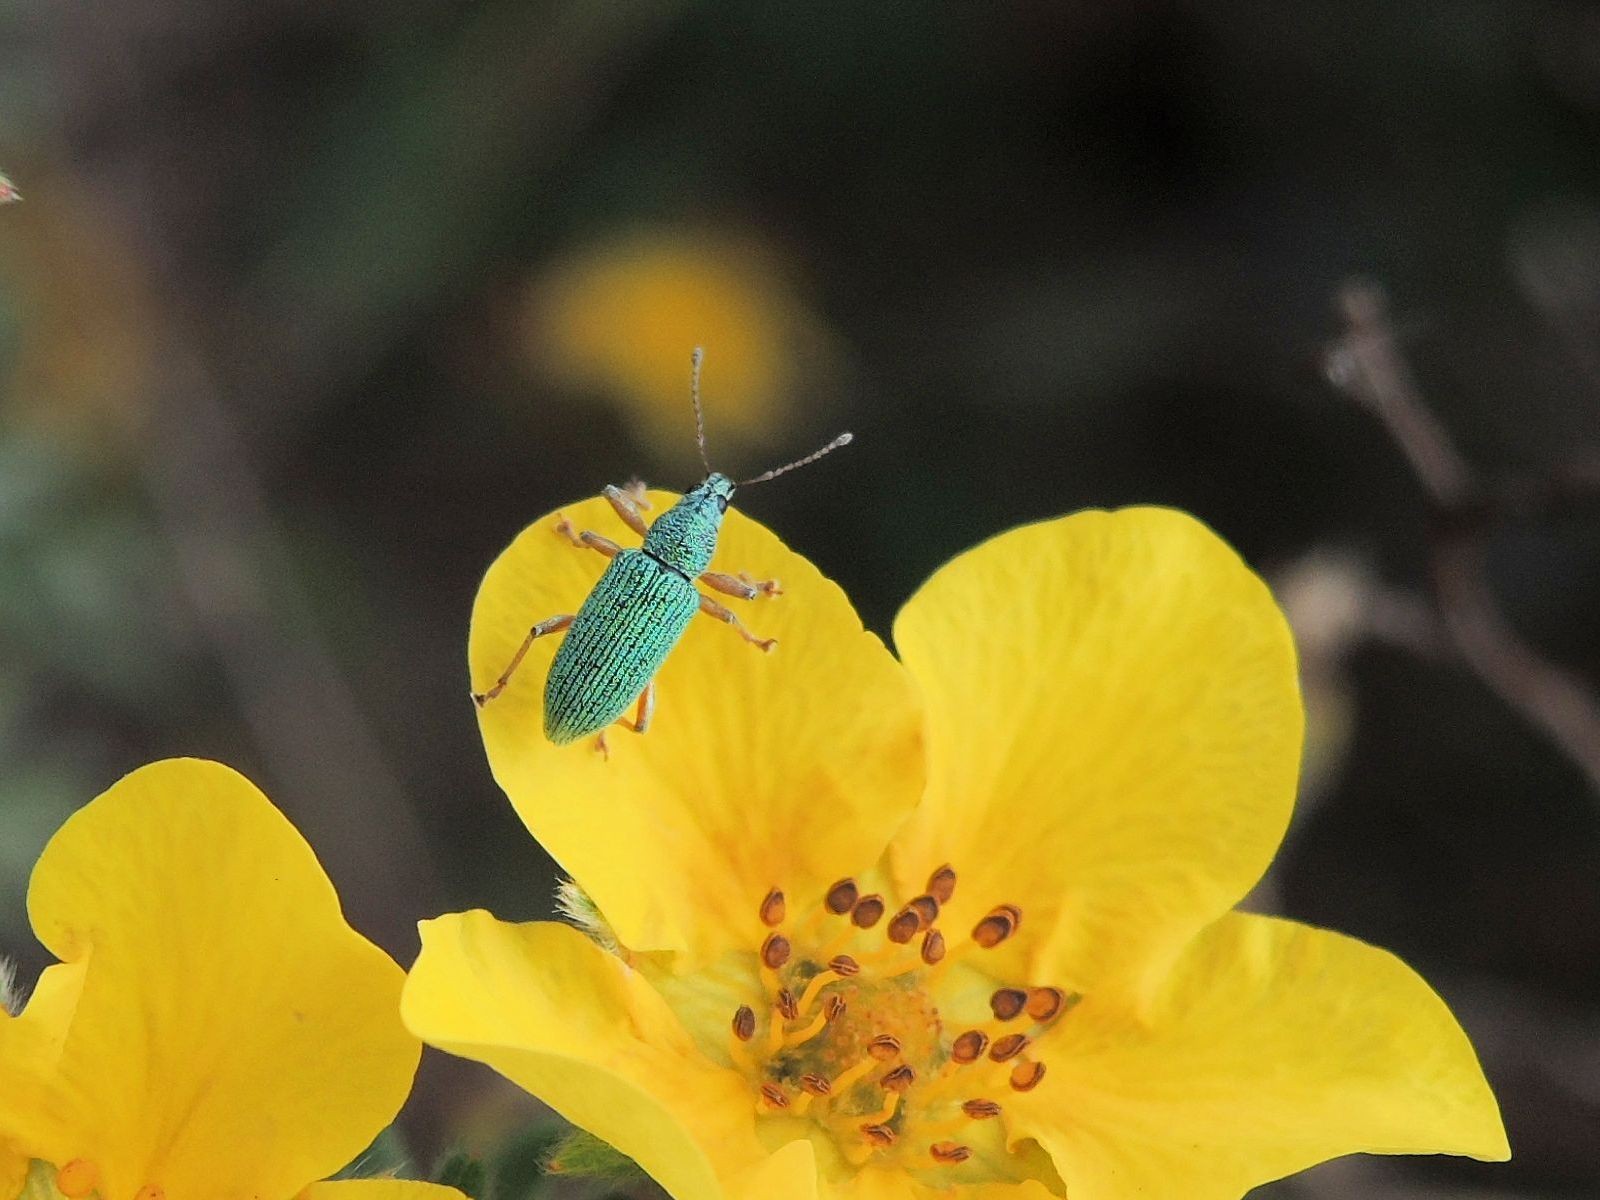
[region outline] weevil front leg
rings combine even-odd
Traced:
[[[604,487],[602,494],[623,521],[642,538],[648,534],[648,526],[640,510],[648,505],[642,481],[633,481],[625,490],[609,484]]]
[[[472,693],[473,702],[481,708],[503,692],[534,642],[540,637],[566,629],[573,623],[574,615],[563,614],[548,618],[534,625],[492,687],[483,693]]]
[[[591,531],[577,532],[565,515],[560,515],[555,526],[556,532],[566,537],[577,547],[586,547],[597,551],[609,558],[615,557],[621,551],[621,547],[613,541]]]
[[[700,612],[731,625],[748,642],[756,646],[765,652],[770,652],[777,643],[775,639],[769,638],[765,639],[759,638],[746,629],[731,610],[701,593],[699,601]]]
[[[747,600],[753,599],[760,595],[774,597],[782,594],[781,586],[776,579],[758,580],[743,572],[735,576],[720,572],[706,571],[699,576],[700,581],[719,592]]]

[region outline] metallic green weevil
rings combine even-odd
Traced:
[[[567,630],[551,666],[544,697],[544,735],[558,746],[597,733],[599,749],[605,750],[604,730],[637,701],[634,720],[622,724],[642,735],[654,711],[654,677],[698,610],[732,626],[750,643],[767,652],[776,642],[758,638],[745,629],[733,612],[696,588],[696,580],[719,592],[744,599],[780,594],[777,582],[709,571],[721,524],[736,487],[761,483],[813,461],[852,440],[847,432],[811,455],[738,484],[708,466],[698,385],[703,354],[697,347],[692,356],[691,390],[700,455],[708,473],[703,481],[648,526],[640,510],[645,498],[642,483],[627,490],[607,485],[602,494],[626,524],[645,539],[641,548],[627,549],[591,531],[576,532],[563,517],[555,528],[577,546],[594,549],[611,559],[609,565],[576,614],[552,616],[534,625],[493,686],[472,698],[481,707],[502,693],[536,638]]]

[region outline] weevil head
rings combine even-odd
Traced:
[[[645,539],[645,549],[692,579],[708,569],[715,549],[721,522],[735,491],[735,483],[721,473],[713,472],[652,524]]]

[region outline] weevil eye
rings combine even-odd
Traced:
[[[719,513],[725,513],[729,505],[729,497],[725,495],[719,494],[715,496]]]

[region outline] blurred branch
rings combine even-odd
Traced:
[[[0,204],[16,202],[22,199],[14,184],[4,174],[0,172]]]
[[[1329,380],[1376,416],[1406,458],[1428,496],[1434,519],[1430,567],[1433,595],[1443,633],[1458,655],[1494,692],[1545,733],[1584,774],[1593,790],[1600,794],[1600,705],[1575,676],[1548,660],[1523,641],[1502,615],[1487,581],[1486,560],[1489,537],[1506,520],[1600,502],[1600,470],[1591,461],[1553,474],[1548,480],[1493,490],[1485,489],[1424,400],[1397,345],[1381,290],[1367,284],[1351,283],[1339,298],[1347,332],[1328,351],[1324,366]]]
[[[265,786],[333,869],[332,874],[357,886],[341,887],[346,910],[362,931],[404,958],[415,949],[417,897],[436,895],[431,859],[414,809],[394,774],[349,683],[320,633],[265,495],[248,443],[235,427],[204,364],[187,349],[192,340],[169,328],[165,375],[152,390],[150,417],[139,441],[144,479],[172,548],[180,584],[197,627],[221,670],[271,779]]]

